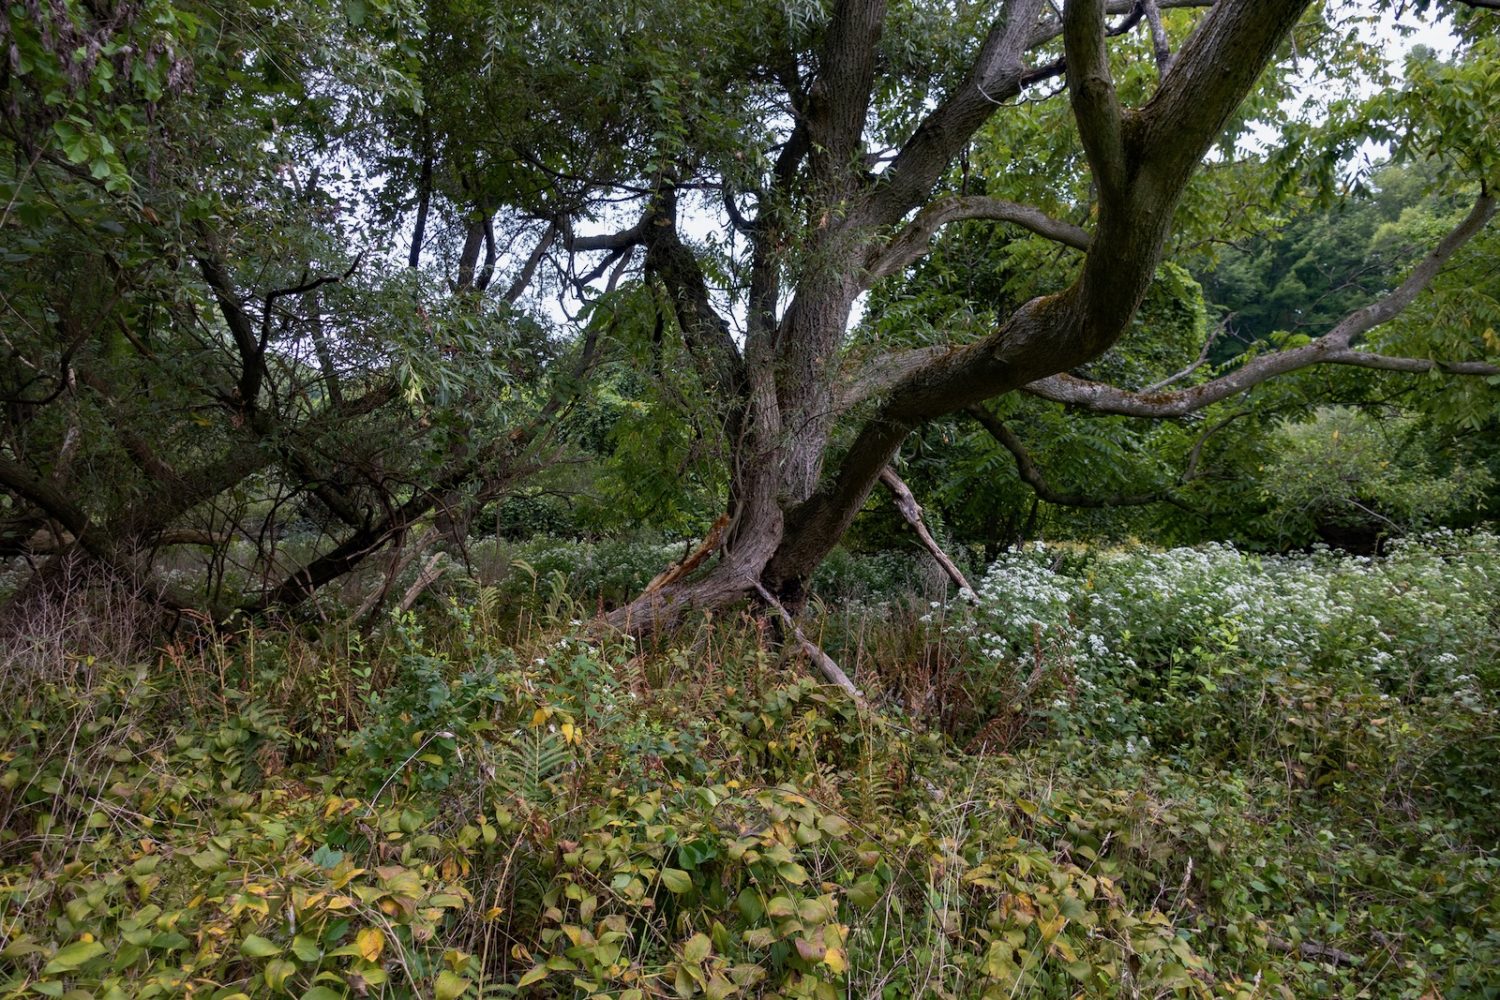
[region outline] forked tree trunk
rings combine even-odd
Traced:
[[[799,125],[776,167],[776,178],[802,197],[812,224],[789,306],[775,319],[782,260],[778,215],[756,221],[748,329],[742,358],[708,303],[702,278],[675,236],[675,198],[661,203],[650,227],[648,266],[672,293],[685,340],[708,370],[729,373],[715,387],[735,399],[729,526],[717,564],[701,575],[649,592],[609,617],[610,624],[640,633],[671,625],[691,609],[717,607],[762,593],[794,613],[805,604],[811,574],[839,541],[907,435],[922,423],[1074,368],[1105,352],[1126,331],[1154,275],[1176,206],[1189,177],[1310,0],[1218,3],[1204,18],[1144,108],[1122,112],[1110,77],[1105,32],[1106,0],[1067,0],[1061,21],[1072,108],[1100,197],[1092,234],[1047,218],[1035,210],[989,198],[923,206],[947,166],[1003,99],[1020,94],[1026,53],[1047,30],[1041,0],[1011,0],[991,30],[964,85],[931,113],[879,178],[871,182],[859,167],[885,4],[852,1],[836,4],[817,83],[802,97]],[[914,261],[939,225],[957,218],[1002,218],[1087,253],[1078,277],[1066,290],[1025,303],[978,343],[881,359],[868,379],[876,406],[830,470],[832,430],[846,408],[839,359],[852,304],[873,281]]]
[[[671,291],[681,333],[714,392],[731,401],[730,523],[716,564],[701,574],[655,590],[609,616],[609,623],[641,633],[672,624],[693,608],[711,608],[757,596],[793,614],[805,604],[811,574],[841,538],[907,435],[923,423],[1016,390],[1099,412],[1155,417],[1183,416],[1286,372],[1322,364],[1491,376],[1500,371],[1486,363],[1388,357],[1355,348],[1355,340],[1403,310],[1496,212],[1496,201],[1483,186],[1473,209],[1386,297],[1351,313],[1311,343],[1262,355],[1209,382],[1176,390],[1133,392],[1065,375],[1109,349],[1128,329],[1151,283],[1186,183],[1311,0],[1217,0],[1177,53],[1159,61],[1160,85],[1152,98],[1135,110],[1120,107],[1110,72],[1105,14],[1142,10],[1113,0],[1066,0],[1058,20],[1041,0],[1007,0],[960,87],[931,111],[877,178],[863,173],[863,144],[884,5],[883,0],[841,0],[830,21],[815,83],[790,91],[798,122],[774,166],[771,190],[749,231],[753,248],[744,355],[712,307],[701,269],[676,235],[675,195],[668,191],[627,238],[648,244],[647,269]],[[850,309],[860,292],[919,258],[940,226],[968,218],[1013,224],[1086,255],[1071,286],[1023,304],[975,343],[888,353],[852,375],[839,370]],[[928,203],[931,191],[973,134],[1026,83],[1059,73],[1067,68],[1068,97],[1097,195],[1091,232],[999,198],[958,196]],[[1066,59],[1032,71],[1025,68],[1025,54],[1061,33]],[[794,265],[784,256],[790,204],[805,225]],[[857,411],[863,422],[836,440],[834,426]],[[790,303],[778,316],[783,279],[796,270]]]

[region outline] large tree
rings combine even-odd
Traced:
[[[9,257],[6,388],[13,414],[0,455],[0,479],[21,527],[44,522],[62,547],[134,576],[133,551],[162,544],[188,517],[259,476],[265,503],[306,495],[331,529],[319,554],[264,586],[254,606],[295,603],[437,510],[461,519],[533,462],[595,358],[639,334],[638,367],[696,399],[695,424],[720,440],[726,521],[715,552],[615,613],[616,624],[648,630],[696,609],[752,597],[798,607],[811,573],[842,535],[913,429],[1019,391],[1079,410],[1179,420],[1276,376],[1322,364],[1493,377],[1493,347],[1467,337],[1428,357],[1370,350],[1368,335],[1411,305],[1494,214],[1496,34],[1485,4],[1460,2],[1463,58],[1421,66],[1404,88],[1385,79],[1367,40],[1312,0],[1002,0],[973,4],[875,0],[612,0],[374,0],[247,9],[153,0],[98,7],[71,0],[37,20],[17,6],[3,23],[7,188],[29,241]],[[1079,376],[1123,338],[1143,338],[1141,307],[1167,256],[1271,218],[1267,206],[1318,164],[1329,179],[1350,150],[1371,136],[1449,164],[1445,182],[1472,205],[1399,282],[1311,337],[1222,371],[1149,391]],[[917,341],[850,328],[865,293],[904,276],[954,223],[994,225],[1019,276],[976,285],[975,321]],[[1378,96],[1329,102],[1312,124],[1288,112],[1302,54],[1370,80]],[[579,333],[572,357],[560,357],[511,306],[538,302],[549,291]],[[103,429],[88,469],[104,476],[70,478],[82,434]],[[1249,123],[1283,133],[1268,152],[1247,152]],[[1403,4],[1375,2],[1362,25],[1390,19]]]
[[[955,44],[966,66],[915,97],[890,32],[911,30],[912,10],[873,0],[838,2],[807,34],[777,37],[746,74],[769,109],[762,130],[775,141],[716,164],[717,149],[688,145],[639,182],[646,204],[639,224],[592,245],[643,248],[646,273],[669,292],[678,328],[698,362],[706,391],[723,398],[731,450],[728,529],[712,569],[653,591],[613,616],[620,625],[650,628],[691,609],[762,593],[796,606],[812,571],[836,544],[909,433],[932,420],[1018,390],[1089,411],[1160,417],[1185,416],[1278,375],[1315,365],[1336,364],[1400,371],[1494,375],[1498,369],[1480,358],[1393,357],[1360,348],[1361,338],[1406,308],[1493,215],[1494,156],[1482,136],[1464,163],[1477,190],[1470,210],[1396,286],[1298,346],[1263,354],[1211,380],[1173,391],[1140,392],[1068,374],[1108,350],[1128,331],[1170,242],[1173,224],[1195,173],[1249,100],[1268,101],[1256,88],[1311,5],[1305,0],[1206,3],[1069,1],[1060,10],[1040,0],[1010,0],[990,8],[973,45]],[[876,344],[849,351],[850,316],[862,292],[918,260],[939,228],[960,220],[987,220],[1052,241],[1077,257],[1056,287],[1004,307],[990,328],[950,342],[899,350]],[[1062,75],[1088,190],[1081,202],[1062,191],[1043,206],[967,191],[955,168],[973,142],[1004,131],[1006,116],[1023,116],[1029,87]],[[723,188],[726,222],[743,234],[743,287],[727,302],[711,292],[709,273],[681,235],[684,191]],[[1111,42],[1137,26],[1150,34],[1159,79],[1144,98],[1128,107],[1116,85]],[[1187,35],[1174,52],[1163,17],[1169,8],[1198,8],[1174,22]],[[732,164],[746,159],[767,166],[749,179]],[[991,191],[1004,189],[1006,163],[993,165]],[[1083,217],[1076,224],[1043,210],[1054,206]],[[1475,59],[1493,59],[1493,45],[1481,38]],[[1012,146],[1016,161],[1046,154]],[[1493,129],[1484,114],[1470,129]],[[1270,75],[1285,86],[1284,65]]]

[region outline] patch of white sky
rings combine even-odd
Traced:
[[[1390,71],[1399,79],[1407,58],[1418,45],[1433,50],[1439,59],[1453,58],[1460,43],[1440,9],[1421,16],[1412,11],[1378,13],[1369,0],[1337,0],[1328,14],[1336,23],[1347,24],[1368,35],[1381,52]],[[1306,57],[1298,61],[1294,95],[1284,102],[1282,111],[1295,119],[1317,122],[1326,118],[1328,108],[1334,100],[1369,97],[1375,92],[1376,84],[1366,76],[1339,76]],[[688,243],[745,251],[746,238],[734,231],[717,193],[698,192],[684,201],[678,228]],[[744,298],[734,289],[720,286],[710,289],[716,306],[736,330],[736,339],[742,339],[745,315]],[[575,291],[537,301],[538,307],[560,327],[568,328],[583,302]],[[629,227],[639,216],[640,204],[617,206],[599,219],[589,232],[610,232]],[[1358,149],[1347,168],[1352,173],[1368,170],[1390,156],[1387,146],[1369,140]],[[1275,126],[1264,122],[1251,129],[1244,146],[1247,153],[1265,152],[1276,144],[1279,133]],[[855,303],[849,322],[851,329],[861,321],[867,298],[863,294]],[[500,265],[519,266],[519,261],[501,259]]]

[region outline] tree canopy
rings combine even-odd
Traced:
[[[1310,442],[1301,421],[1357,421],[1328,405],[1391,413],[1436,486],[1421,499],[1383,479],[1348,502],[1396,496],[1375,518],[1483,508],[1494,473],[1500,350],[1493,189],[1500,176],[1500,30],[1487,2],[1319,4],[1304,0],[1009,0],[951,5],[913,0],[632,2],[400,0],[215,5],[183,0],[12,4],[0,21],[0,120],[4,314],[0,319],[0,548],[29,566],[12,613],[88,571],[141,588],[164,606],[217,617],[297,606],[372,555],[506,521],[588,472],[594,524],[629,518],[700,536],[721,520],[711,555],[612,613],[615,625],[649,630],[695,609],[751,598],[799,608],[812,573],[849,530],[879,481],[904,470],[943,519],[990,546],[1012,541],[1040,502],[1130,524],[1130,510],[1169,505],[1182,537],[1257,522],[1268,542],[1302,543],[1320,522],[1282,481]],[[1395,66],[1385,48],[1417,19],[1442,19],[1452,53],[1418,47]],[[199,575],[168,572],[164,553],[185,544],[205,553]],[[1277,457],[1243,474],[1258,447]]]

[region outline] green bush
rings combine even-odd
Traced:
[[[973,753],[891,709],[858,706],[782,658],[756,625],[726,622],[647,649],[570,624],[567,602],[512,625],[503,584],[395,617],[367,637],[263,632],[168,649],[148,666],[72,660],[49,676],[7,674],[0,706],[0,996],[407,997],[1115,997],[1493,997],[1500,952],[1497,669],[1500,651],[1500,539],[1446,533],[1403,544],[1388,558],[1247,556],[1232,549],[1014,552],[991,567],[968,606],[937,609],[916,636],[948,641],[978,705],[1018,733],[1003,754]],[[528,552],[567,580],[602,580],[643,551],[540,543]],[[878,666],[885,677],[913,667],[901,658]]]

